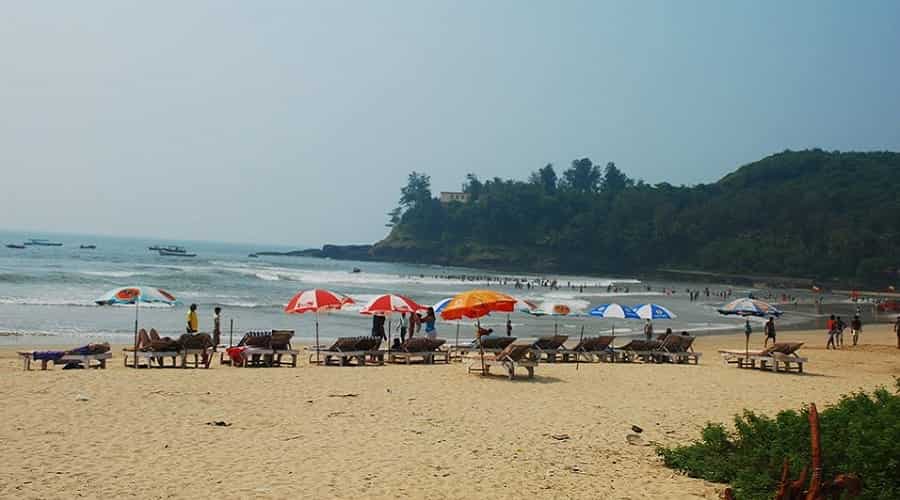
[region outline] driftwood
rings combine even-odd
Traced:
[[[775,500],[828,500],[826,499],[839,500],[846,492],[846,498],[853,498],[859,496],[861,492],[861,480],[854,474],[840,474],[830,481],[822,479],[823,469],[821,447],[821,434],[817,409],[815,404],[810,404],[808,419],[810,424],[811,442],[811,462],[812,474],[808,488],[805,488],[807,475],[811,466],[805,466],[796,480],[790,480],[789,473],[789,464],[786,457],[783,463],[781,479],[775,495]],[[726,488],[719,497],[724,500],[735,500],[732,488]]]

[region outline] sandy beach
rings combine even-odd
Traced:
[[[214,363],[210,370],[135,370],[123,368],[120,348],[106,370],[52,370],[24,372],[13,347],[0,350],[3,406],[0,415],[0,496],[10,498],[98,497],[365,498],[715,498],[723,486],[685,477],[662,466],[651,443],[674,444],[693,440],[707,421],[726,421],[745,408],[769,414],[813,401],[824,407],[850,391],[895,385],[893,377],[900,375],[900,353],[889,325],[867,326],[858,347],[826,352],[823,332],[780,332],[779,340],[808,342],[801,352],[809,361],[805,375],[774,374],[722,365],[716,351],[721,348],[743,348],[743,334],[700,337],[695,347],[704,354],[700,366],[623,364],[540,365],[534,380],[468,375],[463,365],[322,368],[302,364],[298,368],[238,369]],[[633,424],[643,428],[642,443],[630,444],[625,440]],[[228,426],[208,425],[215,421],[228,422]]]

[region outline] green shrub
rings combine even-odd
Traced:
[[[791,477],[796,478],[805,465],[810,464],[810,434],[806,408],[800,411],[782,411],[773,418],[746,411],[735,418],[735,430],[729,433],[723,424],[709,423],[702,432],[700,440],[689,445],[656,449],[668,467],[685,472],[688,476],[732,485],[738,499],[770,499],[777,488],[784,457],[789,458]],[[863,392],[846,395],[835,405],[820,412],[820,421],[825,479],[830,479],[840,473],[855,473],[861,478],[863,485],[862,499],[900,499],[900,396],[881,388],[869,394]]]

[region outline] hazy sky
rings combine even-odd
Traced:
[[[652,182],[694,183],[714,181],[735,167],[785,149],[900,150],[900,1],[753,1],[573,2],[533,1],[410,2],[112,1],[3,2],[0,30],[0,228],[296,244],[372,242],[385,235],[386,212],[396,206],[400,188],[412,169],[431,174],[434,191],[458,189],[466,174],[522,178],[550,161],[562,170],[576,157],[588,156],[598,163],[613,161],[630,176]]]

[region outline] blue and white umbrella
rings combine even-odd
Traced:
[[[643,304],[635,305],[632,309],[641,319],[662,320],[667,320],[674,319],[678,316],[670,310],[660,305],[650,303],[652,304]]]
[[[439,314],[447,305],[453,298],[454,297],[449,297],[441,300],[437,302],[432,306],[434,310],[436,315],[440,315]]]
[[[741,298],[730,302],[718,310],[719,314],[728,315],[753,316],[765,317],[766,316],[780,316],[783,312],[775,306],[760,300],[748,298]]]
[[[589,315],[602,318],[629,319],[641,319],[635,311],[627,306],[614,303],[602,304],[597,306],[589,311]]]

